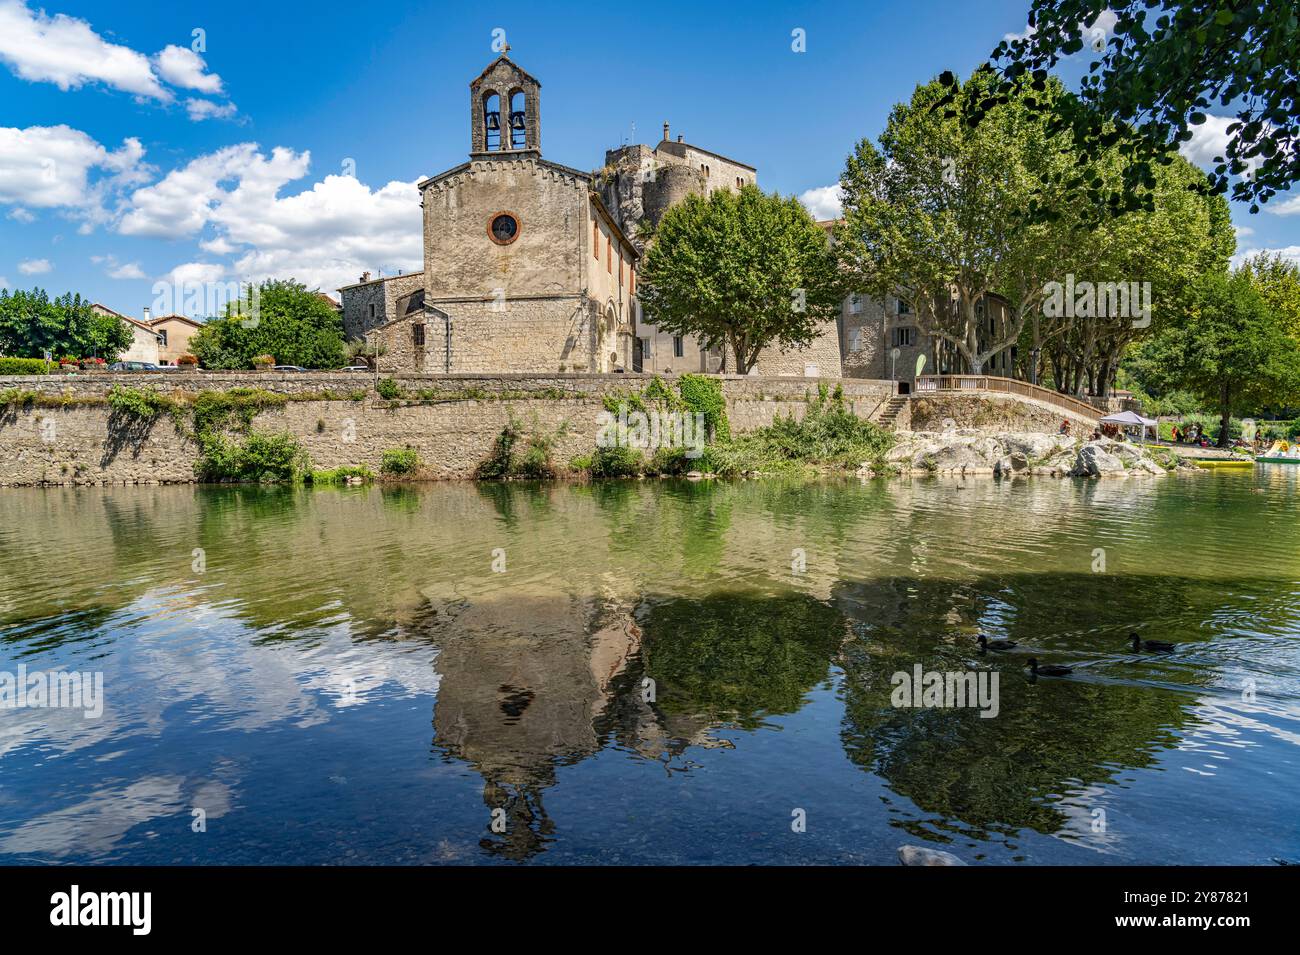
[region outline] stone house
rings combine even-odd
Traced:
[[[144,320],[159,337],[159,364],[168,365],[175,365],[181,356],[192,353],[189,344],[191,338],[203,327],[202,323],[182,315],[171,315],[150,319],[147,308]]]
[[[837,324],[844,377],[897,381],[902,395],[915,391],[917,360],[924,355],[923,375],[960,374],[967,370],[964,359],[953,346],[921,328],[904,291],[902,295],[889,295],[882,301],[861,293],[850,294],[843,302]],[[975,306],[980,324],[979,339],[982,347],[996,328],[1010,318],[1010,304],[1001,296],[991,293]],[[986,364],[982,373],[991,376],[1014,377],[1017,348],[1013,345],[993,355]],[[839,220],[819,222],[833,242],[833,229]]]
[[[148,324],[117,312],[99,303],[93,303],[91,309],[98,314],[114,317],[125,323],[131,331],[133,338],[131,346],[117,357],[118,361],[137,361],[158,364],[160,356],[160,344],[157,332]]]

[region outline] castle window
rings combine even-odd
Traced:
[[[850,296],[850,312],[854,314],[860,314],[862,311],[862,295],[855,293]]]
[[[911,313],[911,308],[909,304],[900,298],[896,300],[897,302],[897,315],[906,315]]]
[[[620,248],[618,276],[618,283],[621,289],[624,283],[624,264],[622,254]]]
[[[425,343],[425,324],[412,324],[412,335],[413,345],[418,348],[424,347]]]
[[[635,296],[635,267],[630,265],[629,268],[629,296]]]
[[[368,315],[369,319],[373,321],[376,316],[376,303],[369,303],[368,308]]]
[[[598,262],[600,247],[600,232],[599,223],[593,219],[593,232],[592,241],[593,255]]]
[[[673,336],[673,353],[675,358],[680,358],[684,357],[684,341],[683,336],[679,335]]]
[[[486,151],[498,150],[502,148],[503,139],[501,133],[501,108],[499,95],[489,91],[483,96],[484,128],[484,147]]]
[[[612,274],[612,243],[609,237],[606,237],[606,247],[607,273]]]
[[[855,328],[850,331],[849,340],[849,351],[854,352],[860,351],[862,346],[862,328]]]
[[[893,329],[893,347],[908,347],[915,344],[915,329],[911,327],[897,327]]]

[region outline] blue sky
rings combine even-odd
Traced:
[[[834,212],[829,191],[857,139],[877,136],[892,105],[943,69],[969,72],[1005,34],[1024,29],[1027,0],[710,5],[670,2],[615,5],[275,2],[169,3],[0,0],[0,283],[78,292],[137,318],[155,299],[155,281],[224,281],[290,275],[331,292],[366,271],[416,270],[422,265],[416,181],[464,161],[469,141],[468,82],[493,59],[493,30],[504,29],[514,60],[542,81],[542,153],[553,160],[587,170],[600,166],[606,149],[630,141],[657,143],[664,120],[694,144],[757,166],[763,188],[802,196],[820,216]],[[1233,208],[1240,249],[1283,249],[1300,259],[1300,216]],[[1191,145],[1195,158],[1209,160],[1225,124],[1212,122]],[[806,52],[793,51],[795,29],[805,31]]]

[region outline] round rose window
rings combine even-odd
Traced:
[[[489,234],[494,242],[504,245],[512,243],[518,237],[519,227],[518,220],[512,214],[503,212],[495,215],[490,221],[488,229]]]

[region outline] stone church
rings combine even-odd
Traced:
[[[669,137],[668,123],[658,147],[626,146],[607,152],[604,167],[592,174],[541,158],[540,83],[503,53],[470,83],[471,146],[468,161],[420,183],[423,224],[424,267],[421,273],[371,279],[340,289],[346,336],[379,344],[381,370],[441,373],[645,371],[671,373],[726,370],[728,356],[706,351],[688,337],[663,334],[641,319],[636,299],[636,264],[644,248],[636,238],[645,222],[657,222],[663,211],[686,195],[756,183],[755,168]],[[840,376],[839,336],[834,322],[810,349],[760,358],[758,374]]]

